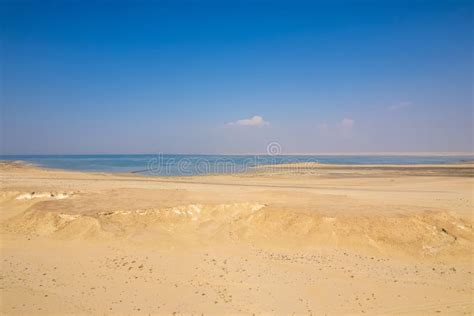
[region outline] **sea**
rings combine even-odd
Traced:
[[[370,164],[398,164],[403,165],[414,164],[418,165],[429,164],[440,164],[460,162],[473,159],[472,155],[468,156],[438,155],[429,156],[401,155],[191,155],[159,154],[106,154],[102,155],[0,155],[0,160],[9,161],[20,161],[36,165],[41,167],[80,171],[85,171],[115,173],[133,173],[151,176],[155,175],[162,176],[189,176],[203,174],[235,173],[248,171],[250,169],[254,170],[259,166],[290,163],[313,162],[333,164],[355,164],[359,165]]]

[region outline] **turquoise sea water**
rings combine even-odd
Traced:
[[[44,167],[83,171],[110,172],[131,172],[148,175],[180,176],[213,173],[225,173],[240,172],[259,165],[301,162],[314,162],[340,164],[437,164],[457,162],[474,158],[470,156],[395,156],[331,155],[250,155],[160,155],[144,154],[142,155],[18,155],[0,156],[0,160],[17,161],[23,161]]]

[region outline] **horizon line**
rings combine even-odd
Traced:
[[[26,154],[0,154],[0,157],[19,156],[74,156],[107,155],[179,155],[214,156],[352,156],[411,156],[474,156],[474,151],[423,151],[419,152],[411,151],[370,151],[366,152],[324,152],[302,153],[297,152],[289,153],[284,153],[273,155],[267,152],[253,153],[172,153],[166,152],[144,153],[46,153],[36,154],[32,153]]]

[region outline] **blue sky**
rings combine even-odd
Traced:
[[[196,1],[54,1],[2,1],[0,5],[1,52],[1,154],[163,153],[262,153],[269,142],[279,142],[284,153],[413,151],[471,151],[473,147],[472,72],[473,6],[471,1],[313,1],[309,2],[243,1],[214,2]]]

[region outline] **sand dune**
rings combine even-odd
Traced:
[[[388,254],[399,253],[416,256],[424,256],[461,255],[467,258],[471,255],[472,237],[472,222],[462,218],[451,212],[433,212],[427,211],[415,214],[361,215],[350,214],[344,216],[330,217],[319,214],[267,207],[263,204],[236,203],[213,205],[192,204],[159,209],[113,210],[99,211],[95,214],[70,214],[58,211],[43,211],[40,206],[34,205],[24,212],[6,221],[3,228],[7,232],[72,240],[77,239],[113,239],[138,240],[135,237],[150,233],[147,242],[153,242],[156,246],[165,240],[170,244],[177,242],[181,244],[196,243],[212,245],[214,241],[270,246],[276,244],[280,247],[297,245],[306,248],[327,246],[372,251]]]
[[[392,166],[389,176],[384,169],[366,174],[349,165],[341,175],[328,167],[329,172],[315,175],[309,172],[303,175],[277,172],[179,178],[151,178],[136,176],[83,173],[40,169],[19,164],[2,164],[2,189],[0,193],[2,246],[1,309],[2,314],[98,313],[113,314],[186,313],[349,314],[428,313],[469,314],[473,312],[472,254],[473,250],[473,179],[468,173],[446,175],[446,168],[431,167],[429,175],[406,175],[406,168]]]

